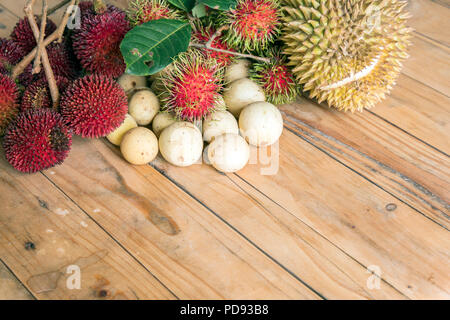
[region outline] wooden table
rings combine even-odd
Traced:
[[[147,166],[131,166],[122,159],[119,151],[105,140],[86,140],[75,138],[73,150],[64,165],[33,175],[18,174],[0,157],[0,297],[36,299],[303,299],[450,299],[449,175],[450,71],[450,1],[412,0],[407,4],[413,16],[409,24],[415,28],[411,54],[390,97],[371,110],[353,114],[337,112],[302,98],[294,104],[281,106],[286,126],[279,145],[279,169],[277,175],[261,175],[262,165],[250,165],[236,174],[220,174],[206,164],[177,169],[159,158]],[[0,36],[7,36],[22,12],[23,1],[2,0],[0,7]],[[67,282],[73,274],[73,265],[81,269],[81,289],[70,289]]]

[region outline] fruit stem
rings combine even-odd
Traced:
[[[221,35],[223,31],[229,29],[229,25],[225,25],[223,26],[222,26],[218,29],[216,31],[211,37],[205,44],[195,43],[190,43],[190,46],[193,47],[201,49],[205,49],[236,56],[257,60],[266,63],[270,63],[272,59],[268,58],[255,56],[250,54],[246,54],[233,51],[226,50],[213,47],[212,44],[215,39],[216,38]]]
[[[270,58],[254,56],[255,55],[241,53],[233,51],[226,50],[212,47],[210,45],[209,47],[205,44],[194,43],[190,43],[190,45],[189,46],[201,49],[206,49],[222,53],[224,53],[244,58],[247,58],[259,61],[266,63],[270,63],[271,62]]]
[[[36,56],[34,62],[34,66],[32,72],[34,74],[38,74],[41,70],[41,58],[43,46],[43,41],[45,36],[45,32],[47,21],[47,15],[48,5],[47,0],[43,0],[42,9],[42,14],[40,30],[39,39],[37,42],[37,51]]]
[[[61,39],[70,16],[74,7],[74,5],[78,4],[78,0],[71,0],[70,4],[63,17],[60,24],[56,30],[52,34],[45,38],[42,44],[44,48],[45,47],[57,39]],[[11,77],[14,81],[18,77],[33,60],[36,55],[37,49],[38,48],[34,48],[31,52],[24,57],[19,63],[12,68]]]
[[[26,5],[24,9],[35,38],[38,45],[37,46],[35,55],[37,60],[39,55],[42,57],[42,63],[44,67],[45,74],[48,82],[53,103],[53,107],[56,108],[59,102],[60,94],[56,82],[53,71],[51,67],[46,48],[45,44],[40,40],[41,36],[41,32],[45,34],[45,27],[46,21],[42,19],[41,24],[44,25],[44,30],[40,32],[40,31],[33,13],[33,6],[36,0],[28,0]],[[44,1],[44,8],[46,11],[46,0],[42,0]],[[42,16],[46,18],[46,13]],[[40,69],[40,61],[38,61],[39,65]]]

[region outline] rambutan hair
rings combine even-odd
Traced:
[[[15,83],[8,75],[0,74],[0,136],[3,135],[4,131],[11,121],[15,118],[19,111],[19,106],[18,102],[19,98],[19,92],[17,87]]]
[[[193,28],[192,38],[195,42],[202,43],[207,43],[210,39],[216,32],[215,28],[210,24],[205,26],[199,23],[194,23]],[[219,63],[225,66],[229,65],[234,59],[234,55],[230,54],[207,49],[203,49],[202,51],[206,56],[215,59]],[[236,51],[232,48],[223,40],[221,35],[216,37],[210,45],[214,48],[231,51]]]
[[[161,75],[158,79],[164,85],[165,89],[160,93],[160,97],[165,109],[176,114],[178,118],[191,121],[197,119],[201,119],[218,108],[219,102],[221,97],[220,92],[222,88],[224,69],[222,65],[218,64],[216,60],[211,58],[205,58],[204,55],[197,50],[192,50],[179,55],[172,64],[172,68]]]
[[[267,48],[268,44],[274,41],[280,31],[281,17],[278,0],[238,0],[236,8],[224,13],[221,19],[221,25],[227,25],[230,27],[225,32],[225,41],[234,48],[240,49],[244,51],[261,51]]]
[[[68,87],[61,98],[60,107],[60,111],[66,124],[74,133],[83,137],[92,138],[96,138],[106,136],[122,124],[128,111],[128,102],[126,93],[119,84],[109,77],[93,74],[76,80]]]
[[[291,102],[294,100],[298,93],[297,84],[294,76],[290,69],[286,64],[285,58],[281,56],[280,52],[272,50],[271,57],[272,58],[270,63],[262,63],[258,62],[253,64],[250,70],[250,78],[260,85],[264,91],[268,102],[275,104],[283,104]]]
[[[181,17],[180,13],[175,9],[170,6],[165,0],[135,0],[130,3],[127,12],[128,19],[131,23],[134,26],[142,24],[146,22],[161,19],[180,19]]]
[[[20,108],[22,112],[28,109],[51,108],[53,107],[53,104],[48,83],[48,82],[45,78],[41,78],[26,88],[22,98],[21,106]],[[63,77],[55,76],[58,88],[60,92],[64,92],[70,83],[70,81]]]
[[[17,64],[24,56],[24,52],[20,46],[19,46],[13,41],[9,39],[4,39],[0,38],[0,73],[5,73],[9,71],[13,65]]]
[[[114,7],[110,6],[108,10],[100,14],[86,14],[82,19],[81,28],[73,32],[73,46],[75,54],[80,61],[82,67],[90,72],[108,76],[113,78],[117,78],[124,73],[126,66],[120,50],[120,44],[126,34],[130,29],[130,25],[126,18],[126,13]]]
[[[50,168],[63,162],[69,153],[72,141],[71,133],[65,125],[60,115],[56,112],[50,109],[32,109],[21,113],[18,116],[7,128],[3,142],[6,159],[15,169],[25,173],[32,173]]]
[[[27,18],[23,18],[18,21],[13,30],[10,36],[13,41],[19,46],[21,47],[25,55],[32,51],[36,46],[37,44],[33,33],[31,27]],[[55,24],[51,19],[47,19],[45,31],[45,35],[46,37],[53,33],[57,28]],[[36,16],[36,22],[40,28],[40,18]]]

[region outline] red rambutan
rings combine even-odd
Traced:
[[[215,34],[216,30],[211,26],[204,26],[199,24],[195,24],[193,33],[192,34],[192,38],[197,42],[201,43],[205,43],[209,41],[211,37]],[[219,63],[225,66],[229,65],[232,61],[234,56],[231,54],[209,50],[205,49],[203,52],[209,57],[215,59]],[[236,51],[231,48],[228,44],[221,39],[221,36],[217,36],[210,45],[214,48],[231,51]]]
[[[6,75],[0,74],[0,135],[4,135],[3,134],[6,128],[19,112],[19,103],[18,105],[19,95],[18,88],[12,79]]]
[[[179,19],[181,16],[176,10],[170,7],[168,3],[164,0],[135,0],[129,4],[129,8],[127,14],[129,20],[134,26],[142,24],[146,22],[161,19]]]
[[[25,54],[21,47],[17,45],[14,41],[5,39],[0,39],[0,73],[5,73],[9,71],[11,67],[20,61]]]
[[[96,138],[106,136],[122,124],[128,111],[128,106],[127,95],[120,85],[109,77],[93,74],[76,80],[69,86],[61,98],[60,107],[60,111],[67,125],[75,134],[90,138]]]
[[[70,80],[75,79],[77,75],[76,67],[66,47],[66,45],[63,41],[63,43],[53,43],[46,47],[49,60],[51,66],[55,76],[58,76],[66,78]],[[24,87],[28,86],[35,81],[44,78],[46,78],[44,69],[42,68],[40,73],[36,74],[32,74],[33,65],[31,62],[25,69],[23,73],[19,75],[19,81]]]
[[[51,108],[53,104],[47,80],[45,78],[41,78],[26,88],[22,98],[21,106],[21,110],[24,111],[28,109]],[[70,81],[63,77],[56,76],[55,78],[60,92],[64,92],[70,83]]]
[[[238,0],[236,8],[224,13],[222,20],[222,25],[228,25],[229,27],[225,34],[225,41],[232,47],[241,49],[245,51],[260,51],[267,48],[268,44],[274,41],[279,32],[280,21],[281,17],[278,0]]]
[[[180,55],[172,64],[172,68],[160,76],[159,79],[164,85],[165,89],[160,94],[161,99],[168,111],[173,112],[181,119],[186,120],[202,119],[207,115],[218,108],[218,103],[221,97],[220,92],[222,88],[223,74],[223,66],[219,64],[213,59],[205,57],[197,51],[189,51]]]
[[[8,126],[4,137],[3,144],[7,161],[16,169],[25,173],[32,173],[50,168],[63,162],[67,156],[71,147],[72,139],[71,134],[58,113],[50,109],[38,109],[36,110],[28,110],[19,114],[17,118]]]
[[[120,50],[120,44],[126,34],[130,29],[130,25],[126,18],[126,14],[122,11],[115,9],[109,9],[101,14],[88,14],[82,19],[81,28],[74,31],[73,38],[73,46],[75,54],[80,61],[83,68],[90,72],[116,78],[124,73],[126,66]]]
[[[274,53],[272,56],[272,61],[269,63],[254,63],[250,72],[250,78],[260,85],[263,89],[266,95],[267,101],[276,104],[285,104],[293,101],[298,93],[296,81],[294,76],[279,53]]]
[[[10,38],[15,42],[21,47],[25,55],[27,54],[35,48],[37,44],[33,33],[31,27],[27,18],[23,18],[17,23],[12,32]],[[48,36],[56,30],[57,28],[52,20],[48,19],[46,25],[45,32],[45,36]],[[40,28],[40,18],[36,16],[36,22]]]

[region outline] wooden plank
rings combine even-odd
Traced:
[[[438,44],[415,36],[412,40],[412,46],[409,50],[411,57],[404,62],[402,73],[440,92],[448,97],[450,96],[450,79],[448,75],[450,74],[450,67],[448,61],[450,61],[450,49]]]
[[[32,300],[35,298],[31,294],[23,285],[12,273],[0,259],[0,300]]]
[[[17,21],[17,17],[15,16],[4,7],[0,4],[0,37],[6,38],[9,37],[13,27]]]
[[[33,295],[40,299],[169,299],[174,297],[160,282],[122,248],[104,231],[41,174],[29,175],[19,174],[6,163],[1,154],[0,167],[0,201],[1,205],[0,216],[0,258],[14,273]],[[80,289],[68,286],[67,282],[74,271],[68,268],[79,268],[81,278]]]
[[[24,8],[26,1],[24,0],[19,1],[17,0],[2,0],[2,5],[6,8],[17,17],[21,18],[25,16],[24,12]],[[42,9],[41,5],[41,1],[37,1],[35,6],[33,8],[33,12],[38,15],[40,15]],[[48,6],[49,9],[60,3],[63,0],[47,0]],[[55,16],[60,17],[63,10],[62,8],[61,8],[51,16],[52,21]],[[58,21],[53,21],[56,22]]]
[[[146,266],[173,292],[180,298],[211,299],[217,298],[240,299],[260,299],[275,298],[316,299],[320,297],[313,292],[274,261],[236,233],[208,210],[169,181],[154,169],[144,174],[118,156],[101,140],[83,140],[76,138],[74,142],[73,150],[70,157],[63,165],[45,173],[47,177],[57,185],[98,223]]]
[[[188,168],[183,168],[172,166],[159,157],[151,164],[166,176],[173,180],[198,199],[236,229],[263,250],[272,256],[302,280],[310,284],[327,299],[401,299],[405,297],[385,282],[381,282],[378,290],[372,290],[366,286],[368,279],[371,275],[365,267],[357,262],[282,207],[276,204],[235,175],[226,175],[218,174],[212,167],[204,165],[195,165]],[[136,168],[144,174],[151,174],[152,168],[147,165]]]
[[[431,219],[448,228],[450,227],[449,214],[449,208],[450,170],[448,166],[448,157],[379,118],[367,112],[351,114],[339,112],[316,104],[308,100],[299,98],[296,104],[280,106],[286,117],[286,126],[311,143],[331,154],[334,158],[360,173],[395,196],[417,209]]]
[[[390,96],[368,112],[364,112],[364,116],[370,117],[370,113],[374,113],[417,138],[429,144],[445,153],[450,154],[450,140],[449,136],[450,128],[450,99],[429,87],[415,80],[404,75],[401,75]]]
[[[450,239],[448,231],[401,202],[349,169],[329,157],[324,157],[322,151],[286,130],[280,139],[279,154],[279,170],[276,175],[260,175],[261,166],[249,165],[239,172],[239,176],[306,224],[363,265],[379,267],[385,280],[408,297],[415,298],[430,298],[449,299],[450,277],[447,266],[450,262]]]
[[[410,19],[408,24],[415,29],[416,33],[445,45],[448,47],[450,44],[450,2],[447,0],[409,0],[406,9],[412,14],[412,18]]]

